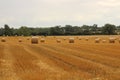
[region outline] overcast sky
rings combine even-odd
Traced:
[[[63,26],[67,24],[80,26],[84,24],[90,25],[97,24],[100,26],[104,25],[106,23],[111,23],[117,25],[119,25],[120,23],[120,0],[0,0],[0,27],[3,27],[5,23],[6,24],[7,24],[11,27],[18,27],[22,26],[35,27],[45,27],[50,26],[61,25]]]

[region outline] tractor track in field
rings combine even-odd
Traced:
[[[108,66],[112,68],[120,68],[120,63],[119,65],[120,61],[120,60],[115,58],[112,58],[108,56],[103,56],[99,54],[95,54],[95,52],[88,53],[88,52],[80,50],[82,49],[76,50],[71,49],[68,47],[69,48],[65,47],[55,46],[57,45],[50,46],[45,44],[43,45],[41,45],[47,47],[54,50],[58,51],[62,53],[66,53],[66,55],[71,55],[79,57],[85,59],[87,59],[94,62],[103,64],[104,65]],[[112,63],[116,65],[111,65],[110,62],[114,62]],[[99,56],[98,58],[97,56],[98,56]],[[97,58],[96,60],[96,56]]]
[[[119,49],[120,48],[116,49],[113,47],[109,48],[111,47],[108,48],[103,46],[97,45],[88,45],[80,44],[80,47],[79,45],[73,46],[70,45],[69,48],[76,50],[76,49],[80,49],[84,51],[90,52],[92,54],[92,52],[96,52],[97,54],[105,56],[108,56],[114,58],[118,58],[119,59],[120,58],[120,54],[118,53],[120,53]],[[59,45],[62,47],[64,45],[65,47],[64,43],[63,45]],[[108,44],[107,46],[109,46]],[[90,47],[89,48],[89,46],[90,46]],[[115,53],[112,53],[113,52]],[[94,54],[96,53],[93,53]]]
[[[40,74],[41,76],[42,74],[41,78],[37,78],[40,79],[42,79],[42,77],[44,78],[46,76],[50,77],[53,76],[53,78],[56,77],[58,77],[53,74],[59,75],[58,76],[59,79],[59,76],[62,76],[68,73],[64,71],[59,68],[52,66],[48,65],[47,62],[43,62],[45,61],[40,59],[42,58],[37,55],[36,54],[35,52],[31,52],[31,50],[27,49],[27,48],[20,45],[13,45],[11,49],[11,51],[16,48],[17,48],[21,51],[14,51],[13,53],[16,60],[16,62],[14,62],[15,69],[17,74],[18,75],[24,80],[26,76],[33,74],[35,76]],[[31,78],[27,78],[30,80],[31,80]],[[49,75],[50,74],[52,75]]]
[[[114,71],[115,66],[114,68],[112,67],[111,69],[111,67],[107,65],[108,66],[103,67],[103,70],[105,70],[105,68],[108,73],[104,73],[103,71],[102,75],[103,73],[103,76],[107,74],[109,75],[113,75],[114,72],[118,72],[119,74],[118,70],[119,72],[119,68],[115,70]],[[40,46],[39,45],[39,47],[40,47]],[[43,46],[42,45],[42,47],[43,47]],[[48,47],[47,46],[47,48],[48,48]],[[56,48],[57,48],[57,47],[56,46]],[[61,53],[60,52],[60,54],[61,54]],[[98,69],[99,71],[99,68]],[[109,69],[109,70],[108,71],[108,69]],[[83,71],[84,71],[84,70],[83,69]],[[88,70],[88,72],[89,72],[89,71]],[[117,75],[118,75],[118,74],[117,73]]]
[[[14,58],[11,52],[10,53],[10,48],[11,46],[7,44],[2,45],[3,47],[3,53],[0,53],[4,55],[3,56],[1,60],[2,60],[0,68],[0,79],[5,80],[21,80],[19,76],[17,76],[16,71],[15,73],[13,62],[14,64]]]
[[[54,66],[58,66],[60,69],[64,70],[63,72],[63,74],[65,70],[65,74],[66,72],[69,73],[70,73],[74,75],[75,72],[75,74],[82,73],[87,74],[88,78],[89,76],[93,76],[89,73],[84,71],[81,72],[81,71],[78,67],[74,65],[69,63],[70,62],[67,62],[62,59],[58,57],[54,56],[55,55],[50,53],[52,52],[49,53],[49,51],[43,48],[37,47],[39,46],[34,45],[30,46],[32,45],[25,45],[24,43],[24,48],[25,46],[27,50],[28,48],[30,52],[38,52],[38,54],[36,55],[41,56],[39,55],[44,56],[47,58],[51,61],[54,61],[52,62],[56,65]],[[77,77],[81,77],[82,78],[80,75]],[[34,50],[33,51],[33,49],[34,49]],[[45,52],[44,53],[44,51],[45,51]],[[47,52],[47,53],[46,54],[46,52]],[[46,63],[47,63],[47,62],[46,61]],[[68,75],[69,75],[69,74],[68,73]],[[84,75],[83,74],[83,76],[84,76]]]
[[[52,57],[50,55],[47,55],[46,56],[46,52],[45,54],[44,52],[45,56],[42,60],[40,56],[41,56],[41,55],[36,54],[40,52],[34,52],[33,46],[32,48],[29,48],[24,45],[16,44],[14,44],[16,45],[12,45],[11,52],[12,50],[15,58],[16,60],[17,61],[13,64],[15,64],[16,73],[19,73],[16,75],[19,75],[23,80],[25,79],[25,75],[27,74],[30,75],[29,73],[31,72],[36,74],[37,75],[38,75],[42,73],[42,74],[45,78],[46,75],[48,78],[52,76],[53,78],[58,76],[58,80],[59,80],[60,75],[61,76],[64,78],[65,77],[66,79],[77,78],[81,79],[82,77],[77,73],[75,71],[70,74],[61,68],[56,66],[50,66],[53,64],[48,64],[47,60],[45,63],[44,60],[44,59],[46,57],[48,57],[49,59],[49,56],[51,57],[50,58],[49,61],[51,58],[52,62],[54,60],[56,61],[57,60],[58,63],[58,60],[61,64],[61,61],[56,58],[55,60],[55,56],[53,59],[53,55]],[[28,68],[32,68],[33,65],[37,66],[37,68],[41,68],[39,69],[41,70],[37,69],[37,72],[36,70],[35,72],[36,68],[35,66],[32,70]],[[13,51],[16,47],[17,49],[18,47],[19,51]],[[28,61],[30,57],[32,60],[32,62],[30,59],[30,64]],[[76,76],[70,76],[72,77],[68,76],[72,74]],[[32,59],[32,57],[35,57],[35,59]],[[25,59],[26,57],[26,61],[22,61]],[[67,64],[65,63],[64,63],[65,66]],[[30,78],[27,79],[31,80]],[[42,55],[42,57],[43,57],[44,56]],[[68,68],[67,66],[66,69]],[[62,63],[63,65],[63,61]],[[82,73],[84,73],[83,71]],[[21,51],[23,52],[20,52]],[[67,65],[68,67],[68,64]],[[21,74],[23,75],[20,75]],[[55,74],[57,75],[54,75]]]
[[[78,54],[76,55],[76,53],[79,53],[77,51],[74,51],[74,50],[69,50],[69,49],[67,49],[67,52],[65,51],[65,48],[61,48],[61,47],[58,48],[58,46],[55,46],[53,47],[53,46],[46,45],[46,44],[41,46],[49,47],[48,48],[58,51],[64,54],[66,53],[66,55],[72,55],[76,57],[78,57],[84,60],[88,60],[90,63],[91,61],[98,64],[99,65],[103,68],[103,70],[106,69],[106,71],[111,74],[112,73],[118,72],[120,70],[119,66],[120,66],[119,61],[118,62],[115,62],[115,61],[118,61],[116,59],[113,59],[111,58],[109,59],[109,57],[107,57],[109,62],[111,60],[111,62],[115,63],[114,66],[110,64],[110,62],[109,63],[109,64],[105,62],[104,60],[101,60],[104,61],[104,62],[100,62],[101,59],[101,57],[100,60],[92,59],[93,57],[92,58],[88,54],[87,55],[78,55]],[[85,56],[89,56],[89,58]],[[106,58],[104,57],[102,58],[103,59],[103,58]],[[71,52],[73,52],[72,54]],[[67,54],[68,52],[69,54]],[[99,56],[98,54],[97,56]],[[109,70],[107,70],[108,68]],[[94,56],[95,57],[95,56]],[[102,69],[101,70],[102,70]]]
[[[85,53],[87,52],[88,56],[90,54],[92,54],[103,56],[109,57],[117,60],[120,61],[119,59],[120,53],[119,55],[120,51],[118,49],[116,54],[114,51],[108,52],[110,51],[106,51],[106,48],[100,47],[102,48],[98,48],[95,44],[94,46],[92,45],[87,46],[83,45],[80,44],[80,46],[79,45],[73,46],[69,45],[69,47],[67,49],[79,50],[77,49],[81,50],[82,53],[82,50],[84,54]],[[59,47],[67,46],[65,45],[59,45],[61,46],[57,46]],[[110,50],[114,48],[114,47],[110,48],[108,49]],[[103,48],[105,50],[100,50]],[[89,47],[90,46],[92,47]],[[95,48],[95,46],[96,46],[96,47]],[[65,48],[66,48],[67,47],[65,47]],[[114,53],[113,54],[113,52],[114,52]],[[89,54],[88,54],[88,53],[89,53]]]
[[[66,60],[62,59],[62,58],[59,58],[55,56],[51,56],[51,54],[48,54],[48,53],[46,54],[46,53],[42,53],[46,55],[53,57],[52,59],[56,59],[63,62],[63,63],[66,63],[69,66],[73,67],[73,68],[76,68],[83,71],[89,72],[88,70],[87,71],[85,70],[86,68],[85,69],[81,67],[80,69],[78,65],[76,65],[67,61],[67,63]],[[40,45],[38,48],[42,48],[42,49],[45,49],[46,52],[46,49],[49,50],[48,52],[50,52],[50,50],[48,48],[43,48],[43,46],[41,47]],[[100,68],[100,64],[99,67],[97,68],[98,70],[95,71],[95,73],[99,72],[99,68],[100,68],[101,71],[102,67]],[[105,72],[104,71],[102,72],[102,71],[100,73],[102,72],[103,75],[107,73]],[[88,63],[93,64],[93,63],[91,63],[91,62],[87,61]],[[90,72],[91,73],[94,74],[94,72]],[[94,67],[94,69],[98,66]],[[111,68],[109,69],[109,72]],[[61,53],[59,53],[60,55]],[[96,62],[95,64],[97,64]],[[103,70],[105,69],[103,68]],[[65,55],[64,56],[66,57]],[[74,57],[71,57],[74,58]],[[93,70],[92,68],[91,68]],[[37,48],[37,47],[36,47]],[[54,54],[54,53],[53,54]],[[79,59],[78,59],[79,60]],[[84,61],[84,60],[83,60]],[[71,65],[72,65],[72,66]],[[108,68],[108,67],[107,67]],[[106,69],[106,68],[105,68]],[[83,70],[82,69],[83,69]]]
[[[81,56],[81,49],[80,52],[69,48],[69,47],[66,46],[62,47],[54,45],[50,46],[46,44],[43,44],[41,45],[51,49],[55,50],[62,53],[63,54],[67,55],[71,55],[76,56],[85,60],[88,60],[101,65],[104,67],[102,67],[104,71],[105,69],[108,73],[106,74],[113,75],[118,75],[120,72],[119,73],[120,69],[120,63],[119,65],[120,61],[119,59],[112,58],[108,56],[102,56],[97,54],[91,53],[97,56],[90,57],[93,56],[90,54],[92,56],[89,56],[89,53],[86,54],[84,51],[84,55],[82,54]],[[102,60],[105,58],[107,60]],[[112,65],[111,63],[112,61]],[[77,53],[79,54],[76,54]],[[97,57],[98,56],[100,57]],[[95,58],[96,57],[98,58]]]

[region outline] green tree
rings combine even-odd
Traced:
[[[77,26],[73,26],[73,30],[72,34],[75,35],[79,35],[81,32],[81,28]]]
[[[91,26],[90,32],[94,35],[95,34],[97,34],[97,24],[93,24],[95,25]]]
[[[65,34],[68,35],[69,35],[73,34],[74,30],[72,26],[73,25],[65,25],[64,30],[65,28]]]
[[[61,28],[61,26],[57,26],[50,28],[50,34],[53,35],[60,35],[64,34],[64,30],[65,29]]]
[[[115,33],[116,27],[116,26],[112,24],[105,24],[102,28],[102,32],[103,34],[112,35],[117,33]]]
[[[18,35],[30,36],[29,35],[31,34],[31,30],[25,26],[23,26],[19,28],[18,31]]]
[[[50,34],[50,28],[39,28],[39,32],[38,35],[42,35],[46,36]]]
[[[4,28],[0,28],[0,36],[4,35]]]
[[[36,36],[34,35],[39,35],[40,31],[40,28],[29,28],[32,36],[33,35]]]
[[[120,26],[117,26],[116,29],[116,33],[120,35]]]
[[[82,29],[82,34],[85,35],[90,35],[91,34],[90,30],[90,26],[86,25],[84,25],[80,28]]]
[[[7,36],[7,35],[10,36],[13,34],[12,30],[10,28],[6,23],[4,26],[4,35]]]

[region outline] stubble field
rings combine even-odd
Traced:
[[[31,44],[31,37],[24,37],[21,36],[17,37],[4,37],[5,38],[6,42],[2,42],[0,41],[0,80],[120,80],[120,45],[119,41],[120,37],[118,36],[111,36],[116,38],[115,43],[109,43],[109,37],[112,37],[110,36],[97,36],[102,40],[107,40],[105,41],[100,41],[100,43],[95,43],[96,36],[50,36],[44,37],[45,41],[44,43],[40,41],[41,37],[40,35],[39,38],[39,43],[37,44]],[[70,37],[74,37],[74,43],[69,43],[69,39]],[[56,41],[58,38],[61,42],[62,43],[57,43]],[[22,42],[17,41],[21,38]],[[3,38],[2,36],[1,38],[0,36],[0,40]],[[88,38],[88,40],[85,39]]]

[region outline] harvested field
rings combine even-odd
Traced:
[[[7,41],[3,43],[4,42],[0,42],[0,80],[120,80],[120,46],[119,39],[115,39],[115,43],[109,43],[109,38],[112,37],[118,37],[120,36],[77,36],[78,38],[74,38],[75,43],[70,44],[69,42],[69,38],[72,37],[77,37],[75,36],[49,36],[45,37],[45,43],[41,43],[39,38],[38,38],[39,43],[37,44],[33,44],[32,45],[31,40],[27,40],[27,38],[22,36],[10,37],[4,37]],[[95,43],[95,41],[96,37],[98,37],[102,40],[105,40],[105,42]],[[63,41],[62,42],[58,44],[56,41],[56,37]],[[21,39],[23,43],[21,43],[17,40]],[[89,38],[88,42],[85,40]],[[0,37],[1,40],[3,38],[1,37]],[[80,41],[79,38],[79,37],[80,37]],[[65,39],[67,40],[62,40]]]

